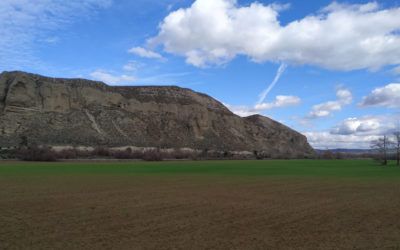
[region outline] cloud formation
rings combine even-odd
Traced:
[[[162,21],[158,35],[148,40],[148,44],[155,45],[162,45],[166,52],[185,57],[187,63],[200,67],[223,64],[242,54],[256,62],[285,62],[291,64],[304,64],[313,65],[329,69],[347,71],[359,69],[370,69],[375,70],[387,65],[400,65],[400,17],[400,8],[396,7],[386,9],[382,9],[377,2],[362,4],[340,4],[335,2],[323,9],[319,12],[291,22],[284,26],[279,21],[279,12],[285,9],[285,6],[273,4],[267,5],[255,2],[247,6],[240,6],[236,0],[196,0],[189,8],[181,9],[172,12]]]
[[[400,66],[399,66],[397,67],[396,67],[392,69],[392,73],[396,75],[400,75]]]
[[[387,129],[387,127],[383,126],[386,124],[381,117],[377,117],[372,116],[368,117],[356,118],[348,118],[338,125],[331,130],[331,134],[342,135],[365,134],[371,133],[372,132],[376,134],[377,133],[383,132],[384,128]]]
[[[158,53],[148,49],[141,47],[134,47],[128,50],[129,53],[134,54],[141,57],[151,59],[164,59],[162,55]]]
[[[316,105],[313,106],[311,111],[310,112],[307,116],[307,118],[312,119],[330,116],[333,112],[342,110],[342,108],[346,105],[352,104],[351,103],[353,99],[352,93],[348,89],[342,88],[338,88],[336,92],[337,100],[333,101],[330,101]]]
[[[263,103],[270,91],[273,89],[280,79],[282,75],[285,71],[287,67],[288,66],[284,63],[282,63],[278,69],[276,74],[275,77],[270,85],[260,94],[258,104],[259,104]]]
[[[308,139],[308,141],[314,148],[319,149],[335,149],[339,148],[354,149],[369,149],[370,147],[371,141],[376,140],[381,136],[379,135],[345,135],[333,134],[329,132],[323,131],[325,132],[307,132],[303,133]]]
[[[114,75],[105,71],[101,70],[97,70],[91,73],[90,72],[90,77],[92,77],[92,79],[104,82],[110,85],[116,85],[127,84],[135,82],[137,80],[136,77],[128,75],[122,74],[124,75]]]
[[[261,103],[256,105],[255,108],[257,110],[261,111],[270,109],[275,108],[279,108],[291,106],[296,106],[300,104],[301,103],[301,99],[300,98],[296,96],[292,96],[278,95],[273,102],[269,103]]]
[[[400,106],[400,83],[392,83],[383,87],[377,88],[372,91],[371,94],[363,98],[363,100],[360,104],[360,106],[365,107],[374,106],[378,106],[390,108],[399,108]]]
[[[112,0],[70,0],[66,1],[44,0],[1,0],[0,5],[0,69],[18,69],[25,66],[31,66],[36,67],[40,64],[40,60],[35,54],[35,46],[39,45],[38,41],[42,41],[48,43],[54,42],[60,39],[48,34],[48,33],[59,29],[74,22],[80,18],[85,18],[89,17],[99,9],[108,7],[112,4]]]
[[[391,134],[398,129],[398,123],[400,116],[398,115],[380,115],[378,116],[369,116],[349,118],[336,125],[329,131],[318,131],[306,132],[304,133],[313,147],[322,149],[329,148],[331,149],[336,148],[369,148],[371,144],[371,141],[375,140],[385,134]]]
[[[273,102],[263,103],[257,104],[253,107],[243,106],[234,106],[227,104],[225,104],[232,112],[240,116],[244,117],[256,114],[260,114],[264,111],[276,108],[282,108],[292,106],[296,106],[300,104],[301,103],[301,99],[299,97],[295,96],[278,95]]]
[[[126,71],[134,72],[138,70],[142,65],[141,63],[134,61],[130,61],[123,66],[123,70]]]

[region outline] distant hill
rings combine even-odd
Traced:
[[[260,152],[270,157],[313,157],[314,151],[303,135],[269,118],[258,115],[243,118],[234,114],[218,101],[207,95],[187,89],[174,86],[150,86],[112,87],[103,83],[81,79],[66,79],[52,78],[21,72],[3,72],[0,76],[0,147],[14,147],[19,145],[24,138],[30,143],[54,146],[96,146],[101,145],[113,147],[125,146],[199,149]]]
[[[371,149],[347,149],[340,148],[336,149],[325,149],[327,150],[318,149],[314,150],[319,154],[329,151],[333,153],[343,153],[358,154],[375,153],[375,151]]]

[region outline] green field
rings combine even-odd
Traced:
[[[273,177],[279,176],[294,177],[349,178],[372,178],[376,179],[389,178],[400,178],[400,168],[396,168],[394,162],[390,162],[389,166],[383,167],[370,160],[271,160],[269,161],[177,161],[155,162],[145,162],[141,161],[133,162],[72,162],[50,163],[27,163],[23,162],[7,163],[3,163],[0,167],[0,175],[57,175],[70,174],[74,175],[87,174],[93,175],[100,174],[123,175],[200,175],[246,176]]]
[[[400,169],[392,163],[385,168],[370,160],[272,160],[267,161],[207,161],[119,162],[101,161],[44,163],[0,162],[0,249],[350,249],[400,249]]]

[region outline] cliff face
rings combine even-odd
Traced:
[[[0,146],[5,147],[15,146],[20,143],[22,136],[26,136],[31,143],[51,145],[75,145],[94,146],[98,145],[177,148],[186,147],[197,149],[248,151],[264,151],[274,157],[296,157],[311,156],[314,152],[304,136],[283,125],[263,116],[254,116],[242,118],[234,114],[219,102],[209,96],[178,87],[110,87],[103,83],[80,79],[63,79],[51,78],[20,72],[5,72],[0,75]]]

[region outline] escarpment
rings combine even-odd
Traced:
[[[103,83],[81,79],[66,79],[52,78],[21,72],[3,72],[0,76],[0,147],[15,147],[19,145],[22,137],[27,138],[28,142],[39,145],[60,146],[102,146],[117,147],[123,146],[203,149],[212,150],[263,152],[273,157],[284,157],[288,158],[312,156],[314,153],[305,136],[269,118],[257,115],[243,118],[234,114],[218,101],[206,95],[188,89],[172,86],[153,86],[112,87]]]

